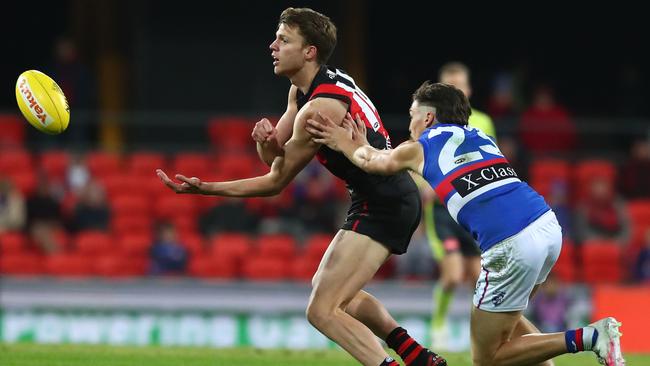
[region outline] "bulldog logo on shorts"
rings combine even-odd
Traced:
[[[504,300],[505,294],[506,296],[505,292],[501,291],[498,291],[494,296],[491,301],[495,307],[500,305]]]

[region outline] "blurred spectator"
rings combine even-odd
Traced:
[[[22,230],[25,224],[26,216],[25,201],[20,191],[16,189],[8,178],[0,178],[0,233],[7,231],[18,230]]]
[[[220,232],[256,232],[259,222],[259,218],[247,210],[246,201],[238,198],[224,198],[223,201],[204,212],[199,218],[199,228],[200,232],[208,237]]]
[[[590,183],[586,198],[579,206],[576,214],[575,225],[576,241],[583,242],[587,240],[601,239],[608,240],[615,240],[622,244],[627,242],[630,230],[630,221],[623,200],[616,196],[612,186],[607,179],[600,177],[596,177]]]
[[[511,74],[502,72],[497,74],[493,82],[492,90],[488,100],[487,111],[491,117],[497,120],[501,120],[512,119],[516,116],[515,103],[513,92],[513,78]]]
[[[441,66],[439,73],[439,82],[455,86],[457,88],[463,92],[468,99],[470,99],[472,94],[472,90],[470,82],[470,70],[466,65],[460,62],[449,62]],[[477,128],[492,138],[496,141],[496,132],[491,118],[486,114],[472,107],[468,122],[470,126]]]
[[[521,141],[527,152],[534,154],[555,153],[569,152],[576,147],[576,128],[566,109],[562,106],[556,103],[552,89],[547,86],[540,86],[534,92],[531,106],[523,112],[518,128]]]
[[[167,275],[182,274],[186,272],[188,260],[188,253],[186,249],[177,238],[175,227],[170,223],[163,223],[159,226],[155,241],[150,248],[150,257],[151,261],[150,274],[159,275]]]
[[[646,140],[636,140],[631,147],[630,156],[625,161],[622,167],[621,178],[622,193],[629,199],[642,198],[646,198],[650,197],[650,143]]]
[[[435,263],[429,241],[427,237],[424,223],[421,223],[414,233],[411,239],[408,250],[405,254],[398,256],[394,256],[395,260],[395,265],[396,277],[404,279],[415,279],[430,280],[433,275],[435,267]]]
[[[67,184],[69,188],[72,193],[77,194],[83,189],[87,186],[90,180],[90,173],[85,163],[82,155],[78,154],[71,155],[70,161],[68,165],[67,174]]]
[[[644,238],[644,242],[643,246],[640,251],[635,264],[635,276],[637,280],[647,283],[650,283],[650,228],[645,233]]]
[[[97,183],[92,181],[87,184],[85,188],[81,191],[71,219],[70,226],[73,231],[90,230],[98,230],[107,231],[109,226],[110,216],[110,210],[107,204],[104,189]]]
[[[549,194],[546,198],[547,202],[554,212],[560,225],[562,228],[563,237],[573,238],[573,222],[572,218],[573,212],[571,209],[569,202],[569,188],[565,182],[561,181],[552,181]]]
[[[528,165],[529,165],[528,158],[525,153],[521,150],[520,145],[516,139],[507,135],[505,136],[501,136],[498,141],[498,146],[500,150],[504,155],[521,180],[527,181]]]
[[[337,199],[336,189],[333,176],[326,171],[320,164],[312,162],[295,178],[293,187],[294,207],[298,216],[308,232],[336,232],[339,225],[339,203]]]
[[[540,329],[544,333],[560,332],[567,328],[565,316],[566,311],[570,304],[569,298],[566,292],[553,273],[550,273],[546,281],[532,300],[532,315]]]
[[[56,252],[60,249],[55,239],[55,233],[62,228],[62,212],[60,203],[53,193],[53,189],[44,174],[40,174],[37,178],[37,184],[36,191],[27,199],[27,225],[33,242],[39,249],[48,254]]]

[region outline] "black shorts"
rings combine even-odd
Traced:
[[[481,252],[472,235],[459,225],[451,216],[446,208],[439,204],[434,204],[433,213],[435,229],[437,235],[441,242],[442,242],[446,252],[460,251],[464,257],[475,256],[480,256]]]
[[[402,254],[406,252],[412,236],[420,221],[422,208],[419,191],[415,190],[389,199],[384,197],[380,198],[372,196],[367,197],[353,194],[351,207],[348,211],[347,217],[342,229],[356,232],[367,236],[387,247],[394,254]]]

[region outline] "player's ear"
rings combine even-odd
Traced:
[[[433,112],[429,111],[426,116],[425,123],[425,127],[428,128],[432,126],[435,122],[436,118],[435,114]]]
[[[305,58],[310,61],[313,60],[315,60],[317,56],[317,49],[315,46],[311,45],[310,46],[306,46],[305,48],[304,55],[305,53]]]

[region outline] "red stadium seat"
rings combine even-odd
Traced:
[[[27,122],[21,119],[18,115],[10,114],[0,114],[0,132],[0,147],[20,147],[24,145],[26,133],[25,129]]]
[[[36,173],[32,169],[27,171],[17,172],[12,174],[8,174],[9,178],[15,187],[25,196],[29,196],[35,191],[37,183]]]
[[[129,192],[123,192],[119,195],[116,195],[111,198],[110,205],[112,214],[116,216],[149,216],[151,211],[151,200],[144,196],[140,195],[135,195]]]
[[[590,184],[589,183],[597,177],[605,179],[609,183],[612,188],[616,187],[616,180],[617,176],[616,167],[612,162],[605,160],[584,160],[575,165],[574,186],[577,190],[578,199],[584,198],[589,191]]]
[[[43,257],[33,254],[21,254],[8,254],[0,255],[0,274],[23,275],[36,275],[44,272],[44,262]]]
[[[154,216],[159,219],[171,220],[176,216],[180,216],[188,218],[196,218],[197,211],[198,207],[197,206],[196,197],[191,195],[180,195],[173,194],[169,195],[164,195],[160,197],[155,204],[154,211]]]
[[[86,155],[85,161],[92,175],[100,180],[108,176],[116,176],[124,173],[121,169],[121,158],[119,155],[111,153],[95,151],[96,152],[91,152]]]
[[[166,160],[164,154],[153,152],[135,152],[130,155],[127,162],[128,170],[131,175],[144,176],[151,176],[155,177],[155,169],[166,169]]]
[[[296,253],[296,243],[294,238],[290,235],[278,234],[273,235],[262,235],[258,237],[256,254],[265,257],[275,257],[288,259],[292,259]]]
[[[17,149],[12,149],[10,150],[5,150],[0,153],[0,175],[11,175],[34,171],[32,156],[28,151]]]
[[[70,158],[69,154],[65,151],[59,150],[53,150],[51,151],[47,151],[40,154],[40,165],[41,169],[45,172],[48,178],[53,180],[62,181],[65,179],[67,171]]]
[[[117,241],[119,247],[119,251],[126,257],[148,257],[150,248],[153,242],[152,234],[139,233],[141,234],[135,233],[133,234],[125,234],[119,237]]]
[[[141,276],[147,273],[148,261],[146,257],[140,256],[132,256],[128,257],[112,254],[108,254],[96,258],[94,265],[94,274],[105,277],[120,278],[126,277]]]
[[[173,158],[170,170],[166,173],[173,179],[174,179],[175,174],[182,174],[188,177],[196,176],[201,178],[210,173],[211,160],[208,155],[199,153],[182,153],[177,155]]]
[[[233,279],[239,276],[238,275],[237,264],[229,258],[217,257],[194,257],[190,259],[189,268],[189,273],[193,276],[204,278],[212,278]]]
[[[272,280],[270,281],[284,280],[288,278],[290,274],[290,264],[291,262],[283,258],[277,257],[272,257],[255,256],[247,258],[243,265],[243,274],[245,278],[250,280],[265,281]]]
[[[320,263],[320,260],[307,255],[300,257],[294,259],[291,263],[291,277],[296,280],[306,282],[310,282],[317,270]]]
[[[622,268],[622,254],[621,245],[614,241],[592,240],[583,242],[581,248],[582,272],[584,281],[591,284],[602,283],[611,283],[620,282],[624,276]]]
[[[189,231],[185,232],[179,232],[178,239],[185,249],[186,248],[192,258],[199,257],[204,255],[205,249],[204,243],[205,241],[203,237],[199,234],[193,231]]]
[[[147,216],[142,216],[138,215],[132,216],[122,216],[113,214],[111,221],[111,231],[118,237],[128,233],[139,234],[145,234],[150,235],[152,231],[152,218]]]
[[[575,282],[577,279],[577,272],[576,270],[578,263],[576,256],[577,254],[576,248],[573,242],[569,240],[565,239],[563,242],[562,248],[560,256],[554,266],[552,270],[555,275],[561,280],[565,282]]]
[[[149,195],[149,192],[146,187],[139,178],[123,173],[115,175],[107,175],[102,177],[101,181],[104,187],[109,200],[112,200],[114,197],[127,194],[132,195],[137,195],[145,197]],[[150,178],[154,180],[155,175]]]
[[[0,256],[20,254],[28,250],[27,246],[28,238],[23,234],[19,232],[6,232],[0,234]]]
[[[252,250],[252,241],[247,235],[234,233],[222,233],[214,236],[210,241],[210,251],[212,256],[234,258],[238,260],[248,255]]]
[[[320,261],[331,242],[334,235],[328,234],[316,234],[308,238],[304,249],[304,253],[311,258]]]
[[[210,141],[213,147],[222,151],[238,151],[251,150],[253,146],[251,135],[255,122],[245,118],[239,117],[214,117],[208,123],[208,133]]]
[[[548,197],[553,183],[562,183],[570,187],[570,177],[571,172],[569,163],[563,160],[549,159],[541,159],[532,162],[529,170],[530,176],[530,183],[533,188],[545,197]]]
[[[110,235],[104,232],[92,230],[79,232],[74,240],[74,246],[76,249],[76,253],[86,256],[91,256],[113,252],[116,248]]]
[[[224,180],[228,180],[252,177],[253,176],[261,172],[258,171],[258,157],[247,154],[219,154],[215,163],[215,169]]]
[[[72,276],[76,277],[81,276],[91,276],[94,272],[94,263],[92,258],[74,254],[59,254],[46,257],[45,262],[45,272],[48,274],[58,276]]]

